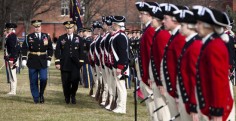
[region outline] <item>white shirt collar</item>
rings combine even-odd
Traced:
[[[41,36],[41,32],[37,33],[35,31],[35,35],[38,36],[38,33],[40,37]]]
[[[212,36],[214,32],[210,33],[208,35],[203,38],[202,39],[202,43],[204,44],[210,36]]]
[[[197,33],[192,33],[194,34],[189,34],[191,35],[187,36],[185,40],[186,40],[186,42],[190,41],[193,37],[197,35]]]
[[[156,28],[155,31],[157,31],[163,26],[160,26]]]
[[[178,30],[180,29],[181,25],[178,25],[176,28],[171,31],[171,35],[175,35]]]
[[[68,36],[68,39],[70,35],[72,40],[73,36],[73,33],[69,35],[70,34],[67,34]]]
[[[148,21],[145,25],[147,28],[148,26],[151,22],[152,21]]]

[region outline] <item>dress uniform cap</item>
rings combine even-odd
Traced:
[[[42,20],[32,20],[31,23],[34,27],[40,27],[42,22]]]
[[[159,4],[161,9],[162,9],[163,14],[166,15],[174,16],[173,12],[177,10],[179,10],[178,6],[174,5],[175,4],[166,3],[163,3]]]
[[[63,26],[64,24],[67,29],[72,29],[70,28],[74,27],[75,23],[74,21],[67,21],[63,23]]]
[[[198,5],[194,5],[196,6],[193,6],[193,10],[195,18],[198,20],[205,22],[209,24],[214,25],[225,27],[229,27],[230,25],[230,21],[228,15],[224,12],[223,12],[213,9],[208,8],[203,6]]]
[[[149,8],[149,14],[154,17],[158,18],[162,20],[163,18],[163,14],[162,10],[157,2],[155,2],[155,5],[150,5]]]
[[[194,17],[194,13],[192,11],[188,10],[176,10],[178,11],[174,11],[173,14],[174,14],[177,21],[181,23],[183,22],[184,23],[188,23],[195,24],[196,23],[196,19]]]
[[[78,32],[83,32],[84,28],[80,28],[79,27]]]
[[[94,21],[92,25],[92,26],[94,29],[97,28],[102,28],[102,24],[98,21]]]
[[[17,25],[14,23],[6,23],[5,26],[6,29],[11,28],[17,28]]]
[[[141,33],[141,30],[135,30],[136,33]]]
[[[93,31],[89,28],[83,28],[83,32],[90,32]]]

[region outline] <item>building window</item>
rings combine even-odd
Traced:
[[[61,16],[65,16],[69,15],[69,0],[61,0]]]

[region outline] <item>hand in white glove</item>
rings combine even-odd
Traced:
[[[25,61],[27,60],[22,60],[22,66],[25,67],[27,62]]]
[[[51,61],[48,60],[47,63],[48,68],[51,64]]]

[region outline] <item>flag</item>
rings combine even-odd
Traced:
[[[79,0],[70,0],[70,18],[72,18],[72,20],[76,23],[77,27],[77,30],[79,30],[79,28],[82,28],[82,24],[80,16],[80,4]]]

